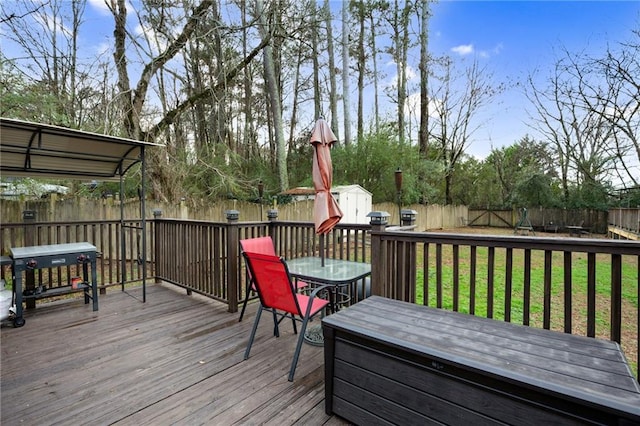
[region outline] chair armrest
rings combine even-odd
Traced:
[[[311,299],[315,298],[317,294],[318,293],[323,290],[333,287],[332,285],[320,284],[312,286],[314,287],[314,290],[309,295]]]
[[[331,288],[333,286],[329,285],[323,285],[321,284],[316,287],[313,290],[309,296],[309,302],[306,310],[305,317],[309,318],[311,310],[313,305],[313,301],[314,299],[320,291],[323,291]],[[329,299],[328,304],[332,303]]]

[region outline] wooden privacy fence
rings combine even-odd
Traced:
[[[608,219],[609,224],[620,229],[632,232],[636,234],[640,234],[640,208],[617,208],[609,210]]]
[[[151,219],[157,211],[162,211],[162,217],[175,219],[226,222],[226,212],[230,210],[241,211],[241,221],[266,221],[269,210],[276,209],[279,220],[311,222],[313,218],[313,200],[306,200],[277,205],[273,204],[269,205],[237,200],[223,200],[212,203],[205,202],[197,203],[183,201],[171,203],[147,200],[145,217]],[[83,220],[89,221],[102,220],[115,220],[121,217],[121,204],[118,199],[111,197],[100,199],[68,198],[61,199],[55,196],[48,199],[26,200],[0,200],[0,214],[4,223],[17,223],[22,221],[22,214],[24,210],[34,211],[38,220],[50,222],[63,222]],[[467,207],[446,205],[408,205],[401,208],[416,210],[416,229],[421,230],[432,229],[453,228],[463,225],[463,218],[467,218]],[[398,205],[393,203],[379,203],[370,207],[374,211],[386,211],[390,214],[389,223],[399,224]],[[138,199],[126,199],[122,206],[124,218],[140,218],[140,204]]]
[[[587,209],[569,209],[531,208],[526,210],[526,216],[532,227],[536,230],[543,230],[550,225],[555,225],[557,232],[564,232],[567,226],[582,226],[589,229],[591,232],[605,234],[607,231],[608,211],[604,211]],[[468,225],[492,227],[513,228],[520,222],[523,217],[524,213],[523,209],[509,209],[505,210],[487,209],[468,209]]]
[[[277,209],[279,220],[312,222],[313,200],[306,200],[277,205],[261,204],[233,199],[220,201],[214,203],[181,201],[177,203],[169,203],[150,200],[146,202],[146,218],[152,218],[155,211],[161,211],[163,217],[177,219],[222,222],[226,220],[225,212],[231,210],[242,211],[242,221],[261,221],[267,219],[267,212],[271,209]],[[0,200],[0,213],[5,223],[20,222],[23,210],[34,210],[39,220],[63,222],[75,220],[115,220],[120,218],[120,202],[117,198],[109,197],[103,199],[59,198],[54,195],[50,199],[27,200]],[[404,209],[414,210],[416,214],[416,230],[450,229],[466,225],[515,228],[522,214],[521,209],[494,210],[490,209],[472,209],[462,205],[413,204],[400,206]],[[529,208],[526,213],[533,227],[541,230],[550,223],[557,225],[561,231],[563,227],[582,224],[593,233],[607,233],[607,224],[619,224],[624,229],[639,232],[640,209],[612,209],[609,220],[607,211],[569,209]],[[389,224],[399,224],[399,205],[389,202],[375,204],[371,206],[371,211],[385,211],[389,213]],[[124,218],[138,218],[140,214],[140,204],[138,199],[128,199],[123,202]]]

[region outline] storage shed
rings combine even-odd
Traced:
[[[369,222],[367,215],[372,209],[372,194],[358,184],[352,184],[354,185],[335,186],[331,189],[332,194],[342,210],[344,215],[340,222],[351,224],[368,224]],[[291,196],[294,201],[314,200],[315,196],[315,190],[311,187],[297,187],[283,192],[280,194]]]
[[[336,186],[332,188],[332,193],[342,210],[344,215],[341,221],[342,223],[357,224],[369,224],[369,219],[366,215],[372,211],[372,194],[368,191],[359,185],[355,184],[354,185]]]

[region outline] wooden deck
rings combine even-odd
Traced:
[[[287,382],[287,378],[296,338],[289,323],[281,327],[281,338],[275,339],[269,316],[263,318],[249,361],[242,360],[255,312],[255,304],[250,305],[245,321],[238,323],[238,314],[226,313],[226,306],[198,296],[186,296],[184,291],[165,284],[154,284],[147,287],[147,303],[141,303],[141,290],[113,291],[99,298],[99,311],[95,312],[80,300],[56,302],[25,312],[26,325],[20,329],[4,324],[1,330],[1,402],[0,423],[5,426],[47,424],[74,425],[130,425],[199,424],[344,425],[349,423],[339,418],[327,416],[324,411],[324,380],[323,349],[305,344],[302,349],[294,383]]]

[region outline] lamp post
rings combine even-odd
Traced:
[[[402,171],[399,166],[395,172],[395,183],[397,194],[397,198],[399,217],[399,224],[401,221],[401,216],[402,218],[401,209],[401,202],[402,180]]]
[[[261,179],[258,183],[258,191],[260,207],[260,222],[263,218],[263,198],[264,188],[264,184],[262,180]]]

